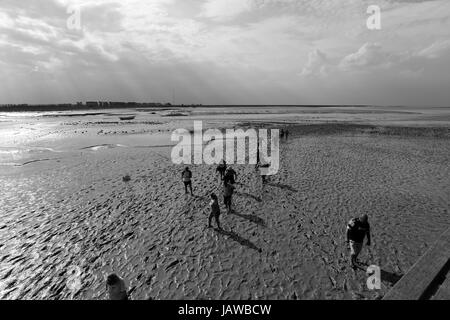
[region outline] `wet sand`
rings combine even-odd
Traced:
[[[450,174],[449,170],[450,146],[446,131],[437,138],[433,129],[423,129],[419,134],[406,130],[395,131],[331,123],[318,126],[290,125],[290,140],[281,144],[281,166],[279,174],[269,178],[268,185],[262,185],[253,165],[234,166],[238,174],[237,193],[234,198],[234,214],[227,215],[220,196],[223,232],[207,228],[209,192],[221,193],[220,183],[213,167],[205,165],[191,166],[194,178],[194,197],[186,196],[180,178],[183,167],[171,164],[169,146],[123,147],[77,150],[54,160],[40,161],[17,167],[2,167],[0,178],[1,197],[0,202],[0,299],[106,299],[104,280],[109,272],[115,272],[125,278],[134,299],[380,299],[400,276],[405,273],[450,224],[449,217]],[[366,286],[366,276],[363,270],[355,272],[349,268],[348,250],[345,244],[345,228],[349,218],[368,212],[372,227],[373,247],[365,247],[360,258],[363,263],[379,265],[382,269],[382,291],[369,291]],[[124,182],[122,177],[129,174],[132,181]],[[151,126],[154,133],[163,129]]]

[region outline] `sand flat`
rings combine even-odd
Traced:
[[[181,167],[170,162],[170,147],[126,148],[103,148],[99,150],[78,150],[59,159],[37,162],[20,167],[1,167],[0,186],[3,194],[0,200],[0,299],[105,299],[104,278],[113,270],[126,279],[133,299],[365,299],[377,299],[385,294],[400,275],[404,274],[450,224],[449,215],[450,174],[449,170],[450,146],[448,138],[399,130],[387,135],[384,130],[331,123],[316,127],[292,124],[290,140],[281,144],[281,170],[264,186],[252,165],[234,166],[239,174],[234,215],[222,214],[223,233],[207,228],[208,196],[210,192],[222,193],[214,167],[205,165],[193,166],[195,197],[185,196],[180,177]],[[379,265],[383,271],[383,289],[377,292],[367,290],[365,271],[353,272],[348,266],[348,251],[345,245],[345,227],[349,218],[368,212],[372,226],[373,246],[362,253],[361,261]],[[81,290],[70,290],[70,270],[74,265],[80,269]],[[126,184],[121,178],[128,173],[132,180]]]

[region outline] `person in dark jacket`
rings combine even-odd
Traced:
[[[231,183],[231,184],[235,184],[236,178],[237,178],[237,174],[232,167],[228,167],[225,173],[224,180],[224,184]]]
[[[232,213],[232,198],[234,191],[235,188],[234,188],[233,184],[226,182],[224,184],[223,193],[224,199],[224,203],[227,209],[227,213],[230,214]]]
[[[218,172],[222,181],[224,180],[224,177],[227,166],[226,161],[222,161],[222,163],[220,163],[216,169],[216,172]]]
[[[351,219],[347,226],[346,238],[350,248],[351,262],[352,269],[356,269],[358,263],[357,258],[363,247],[363,243],[366,236],[367,238],[367,245],[370,246],[371,244],[370,226],[368,222],[368,215],[363,215],[360,217]]]
[[[192,186],[192,180],[191,182],[192,177],[192,173],[187,166],[184,171],[182,173],[182,177],[185,189],[185,192],[187,195],[188,191],[188,187],[189,187],[191,195],[193,195]]]
[[[220,207],[218,202],[218,198],[216,194],[212,193],[211,196],[211,200],[210,205],[211,211],[208,220],[208,227],[210,228],[212,227],[211,223],[213,218],[215,219],[218,229],[221,230],[220,221],[219,222],[220,212]]]

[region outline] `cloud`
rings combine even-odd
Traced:
[[[446,40],[440,40],[416,50],[396,51],[385,48],[379,43],[366,43],[354,52],[343,56],[330,59],[326,53],[316,49],[309,53],[307,62],[303,67],[300,75],[304,77],[320,77],[323,79],[327,77],[340,78],[352,77],[357,75],[369,78],[377,77],[381,80],[384,76],[386,78],[399,77],[406,79],[418,79],[422,76],[430,76],[439,74],[439,67],[446,65],[450,62],[450,41]]]
[[[450,55],[450,40],[442,40],[434,43],[430,46],[422,50],[418,53],[418,57],[419,56],[431,59],[436,59],[441,57]]]
[[[100,3],[89,3],[79,6],[82,28],[86,31],[91,32],[99,32],[110,33],[119,32],[124,30],[123,26],[123,22],[124,16],[122,12],[122,5],[117,2],[104,2]],[[75,5],[73,8],[77,8]]]
[[[367,6],[373,2],[368,0],[156,0],[149,1],[133,0],[32,0],[26,1],[2,0],[0,4],[0,71],[4,79],[8,79],[8,85],[0,86],[0,103],[15,101],[42,101],[95,99],[95,93],[105,98],[119,99],[121,94],[129,100],[164,100],[171,95],[171,87],[175,86],[180,101],[202,103],[236,103],[258,101],[294,103],[309,102],[325,103],[324,98],[337,103],[349,95],[358,100],[382,94],[387,87],[394,87],[400,78],[405,87],[409,85],[419,94],[421,86],[445,87],[440,95],[428,96],[432,100],[450,93],[446,68],[449,63],[450,13],[450,2],[442,0],[409,2],[405,1],[376,0],[382,9],[382,30],[370,31],[365,26]],[[80,4],[82,30],[67,30],[68,7]],[[361,86],[359,91],[346,93],[354,82]],[[399,98],[392,92],[386,99],[398,102]],[[414,104],[415,99],[404,98]],[[442,98],[440,104],[448,101]]]
[[[450,55],[450,40],[441,40],[433,43],[425,47],[414,50],[398,51],[390,51],[384,48],[378,43],[366,43],[354,53],[349,54],[342,59],[338,66],[341,70],[350,71],[358,70],[361,71],[371,71],[374,69],[383,69],[391,72],[400,69],[404,69],[405,73],[410,72],[414,72],[419,69],[423,69],[430,65],[434,60],[442,59],[442,64]]]
[[[316,48],[315,50],[309,53],[307,62],[303,68],[300,74],[302,76],[313,76],[311,75],[318,76],[322,76],[326,75],[326,69],[329,64],[329,62],[325,54]]]
[[[201,16],[209,18],[213,18],[221,20],[224,20],[236,17],[238,15],[251,10],[252,6],[251,0],[207,0],[203,6]]]
[[[389,62],[388,55],[382,48],[381,44],[375,43],[366,43],[356,52],[350,54],[344,57],[340,63],[339,67],[344,70],[361,69],[365,69],[375,67],[387,66]]]

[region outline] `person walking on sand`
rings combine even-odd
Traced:
[[[221,230],[220,222],[219,219],[220,213],[220,209],[218,201],[218,198],[216,194],[212,193],[211,196],[211,200],[210,204],[211,210],[208,220],[208,228],[210,228],[212,227],[211,223],[213,218],[215,219],[218,229]]]
[[[260,155],[259,140],[257,142],[256,158],[255,170],[258,170],[260,163]]]
[[[110,300],[128,300],[128,296],[127,291],[124,280],[119,277],[115,274],[111,274],[107,277],[106,282],[106,283],[109,299]]]
[[[262,173],[260,173],[261,177],[262,184],[264,185],[266,182],[266,175]]]
[[[185,194],[188,194],[188,187],[189,185],[191,195],[193,195],[192,186],[192,180],[191,182],[192,177],[192,173],[187,166],[184,171],[182,173],[182,177],[184,184],[185,190]]]
[[[346,238],[350,248],[351,262],[351,267],[355,270],[358,266],[358,261],[357,259],[363,247],[363,242],[365,237],[367,236],[367,246],[371,246],[370,226],[368,222],[368,216],[365,214],[360,217],[351,219],[347,226]]]
[[[267,175],[263,173],[271,166],[267,163],[263,163],[260,161],[258,161],[257,168],[259,169],[259,173],[261,177],[263,186],[265,184],[267,180],[266,179]]]
[[[225,173],[224,179],[224,183],[226,184],[228,183],[235,184],[235,182],[237,178],[237,173],[234,171],[232,167],[228,167]]]
[[[216,172],[218,172],[220,176],[221,181],[225,180],[224,179],[225,172],[227,167],[226,162],[224,159],[218,166],[216,169]]]
[[[232,211],[232,196],[234,191],[234,187],[231,183],[225,182],[224,185],[223,195],[224,197],[224,203],[227,209],[227,213],[230,214]]]

